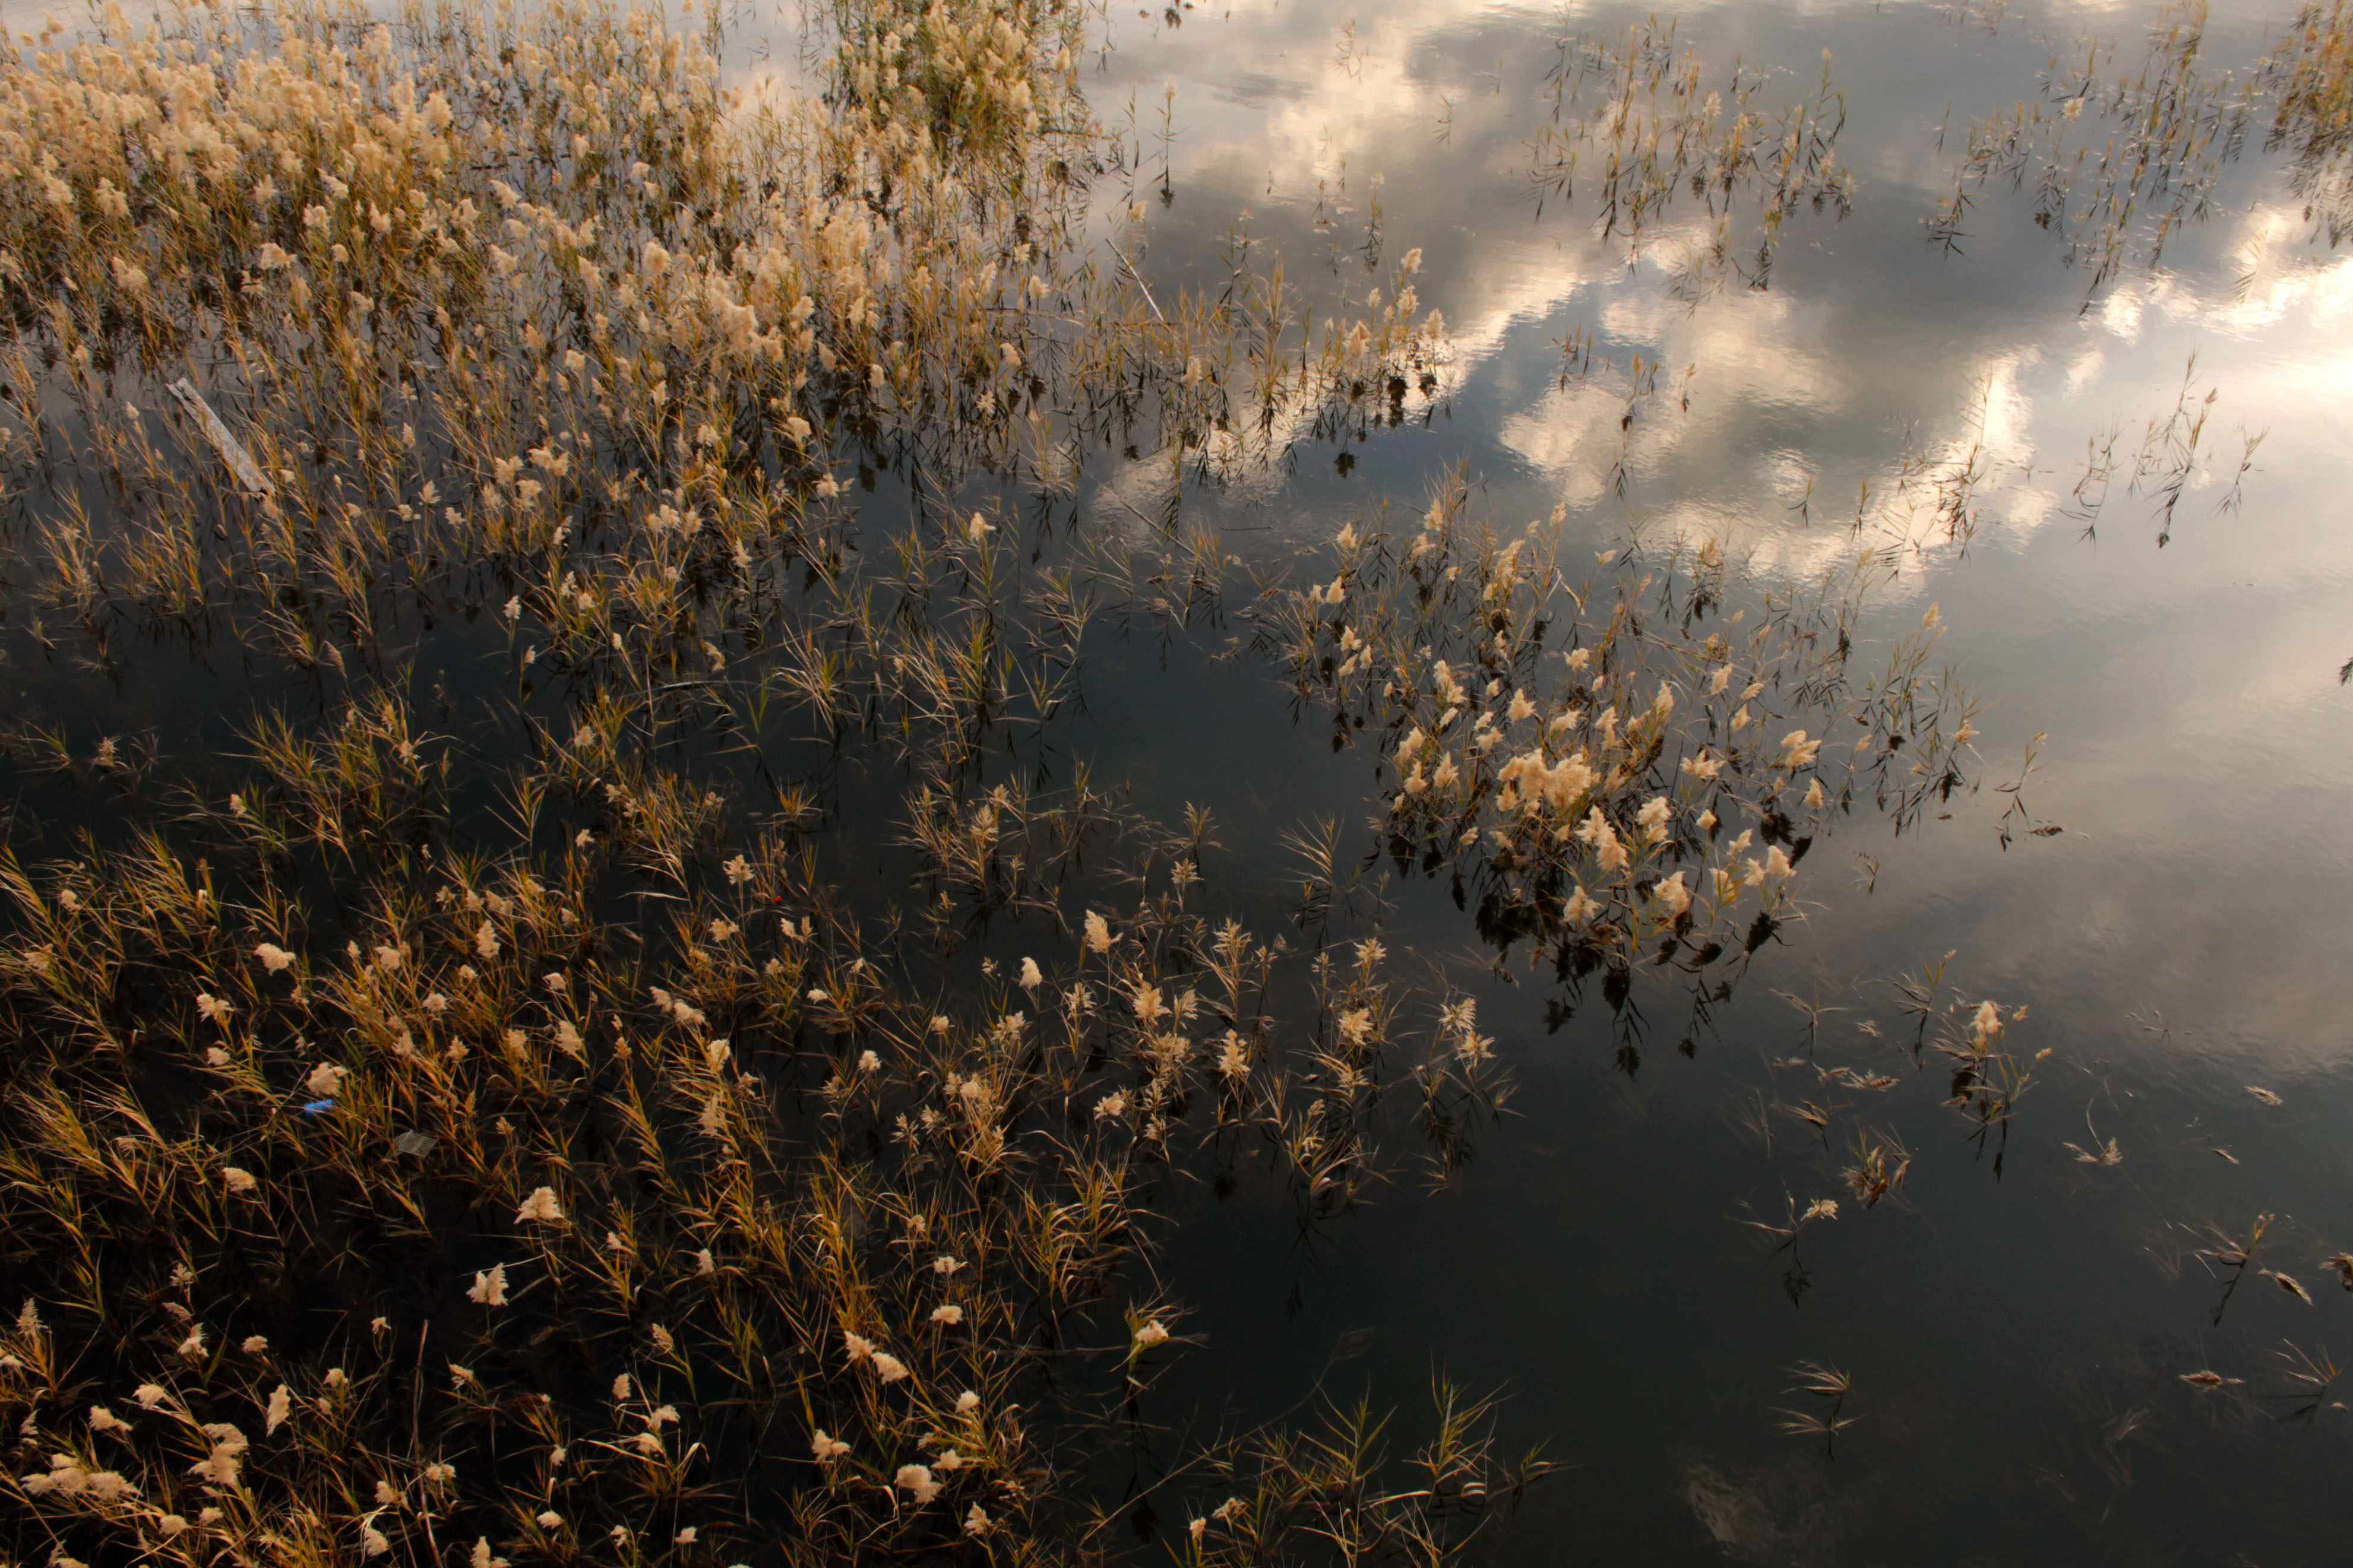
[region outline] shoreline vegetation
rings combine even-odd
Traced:
[[[1323,310],[1254,244],[1215,289],[1146,286],[1148,159],[1101,126],[1080,88],[1088,13],[1041,0],[841,0],[819,10],[817,87],[724,87],[717,44],[596,3],[352,8],[268,2],[94,20],[24,49],[0,78],[0,437],[11,636],[102,677],[178,657],[234,666],[261,715],[203,765],[26,721],[0,736],[22,775],[68,782],[93,805],[63,828],[14,816],[0,851],[0,1274],[21,1302],[0,1332],[1,1552],[27,1564],[1010,1562],[1441,1563],[1461,1557],[1556,1460],[1500,1447],[1492,1396],[1434,1377],[1429,1408],[1389,1412],[1301,1384],[1282,1416],[1198,1434],[1166,1424],[1216,1355],[1188,1334],[1188,1281],[1155,1268],[1169,1190],[1264,1151],[1304,1212],[1343,1212],[1419,1151],[1440,1180],[1509,1107],[1512,1067],[1456,975],[1383,941],[1387,879],[1449,885],[1482,948],[1612,1014],[1706,1018],[1767,947],[1801,937],[1811,850],[1856,816],[1908,829],[1957,796],[2007,791],[2004,834],[2041,832],[2016,782],[1989,786],[1976,752],[1982,710],[1941,658],[1936,609],[1890,634],[1874,606],[1905,547],[1868,542],[1819,581],[1760,584],[1707,542],[1569,550],[1564,518],[1492,520],[1467,474],[1252,567],[1204,526],[1087,527],[1078,479],[1100,451],[1163,453],[1180,489],[1332,436],[1426,416],[1450,390],[1447,331],[1404,247]],[[1307,740],[1363,759],[1365,813],[1299,827],[1295,910],[1255,931],[1224,904],[1214,816],[1158,820],[1078,764],[1047,779],[1044,740],[1082,721],[1106,636],[1197,639],[1290,698]],[[1757,1110],[1806,1123],[1823,1157],[1769,1245],[1899,1193],[1915,1157],[1866,1108],[1916,1080],[1995,1161],[2047,1058],[2021,999],[1963,994],[1935,964],[1896,994],[1915,1079],[1824,1066],[1817,1097]],[[1784,213],[1863,201],[1831,148],[1845,113],[1828,63],[1792,119],[1709,102],[1710,149],[1612,188],[1631,221],[1712,179],[1757,216],[1689,288],[1761,283]],[[1611,121],[1571,122],[1567,55],[1543,156],[1553,200],[1620,132],[1664,146],[1702,106],[1697,69],[1653,31],[1580,66],[1621,99]],[[2343,160],[2343,29],[2323,17],[2285,79],[2316,158]],[[1829,1445],[1850,1425],[1844,1373],[1807,1364],[1786,1429]],[[1965,540],[1968,479],[1922,470],[1932,532]],[[455,699],[433,672],[454,664],[494,672]]]

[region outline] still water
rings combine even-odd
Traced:
[[[1495,1397],[1502,1441],[1553,1466],[1480,1552],[1492,1562],[2285,1563],[2345,1561],[2353,1415],[2301,1373],[2353,1353],[2353,1301],[2325,1260],[2353,1248],[2353,1084],[2344,998],[2353,933],[2351,821],[2353,538],[2345,526],[2353,362],[2353,257],[2266,135],[2268,105],[2101,234],[2091,166],[2147,109],[2060,110],[2094,40],[2103,80],[2154,78],[2187,13],[2128,5],[1527,6],[1434,4],[1106,7],[1082,74],[1087,100],[1128,152],[1092,186],[1098,220],[1160,308],[1262,256],[1326,310],[1357,304],[1417,248],[1420,302],[1445,313],[1441,362],[1373,416],[1294,429],[1216,462],[1100,440],[1060,497],[959,478],[954,496],[1137,544],[1214,531],[1233,574],[1290,574],[1344,527],[1406,526],[1457,479],[1500,526],[1562,512],[1567,559],[1710,539],[1747,570],[1750,595],[1799,590],[1869,549],[1883,572],[1858,635],[1882,645],[1937,616],[1936,653],[1978,701],[1970,784],[1901,824],[1862,808],[1810,847],[1799,910],[1721,994],[1644,982],[1623,1002],[1486,942],[1450,882],[1381,855],[1391,781],[1255,659],[1230,615],[1090,638],[1083,707],[988,765],[1056,785],[1081,767],[1163,820],[1207,806],[1220,847],[1202,858],[1206,907],[1273,930],[1297,905],[1297,831],[1329,820],[1387,945],[1472,996],[1515,1090],[1441,1181],[1407,1133],[1353,1205],[1310,1203],[1247,1141],[1160,1185],[1158,1279],[1187,1309],[1187,1359],[1095,1479],[1109,1501],[1152,1484],[1205,1433],[1324,1403],[1391,1407],[1407,1447],[1434,1373]],[[1633,39],[1832,141],[1838,181],[1807,186],[1767,227],[1755,185],[1604,217],[1610,64]],[[262,707],[321,721],[309,683],[202,639],[134,641],[92,668],[37,647],[18,621],[7,678],[20,723],[59,727],[78,750],[131,732],[199,781]],[[2026,1010],[2011,1038],[2042,1057],[2006,1129],[1989,1138],[1943,1104],[1949,1071],[1914,1051],[1899,980],[1941,964],[1934,990]],[[835,759],[803,735],[762,760],[818,783],[824,852],[841,867],[890,864],[901,781],[882,758]],[[2207,16],[2197,62],[2217,118],[2294,20],[2284,5],[2232,2]],[[454,623],[414,636],[412,689],[464,715],[495,633]],[[733,79],[811,79],[802,20],[731,23]],[[55,851],[89,814],[58,782],[25,775],[11,788],[17,852]],[[1867,1206],[1843,1179],[1858,1133],[1909,1152],[1902,1184]],[[884,466],[857,499],[874,539],[901,524],[923,481]],[[1976,129],[2042,105],[2017,165],[1968,172]],[[1181,1551],[1183,1505],[1160,1491],[1121,1519],[1147,1553]],[[2038,222],[2046,133],[2075,182]],[[1843,1373],[1832,1431],[1799,1370]],[[2220,1256],[2273,1215],[2254,1268]],[[889,876],[846,890],[876,912],[898,897]],[[1825,1197],[1840,1211],[1788,1237],[1791,1215]],[[1018,931],[976,948],[1017,960]]]
[[[1862,824],[1836,838],[1806,921],[1683,1056],[1678,1018],[1654,1018],[1630,1072],[1604,1018],[1545,1026],[1543,975],[1486,994],[1522,1091],[1467,1171],[1436,1193],[1409,1173],[1339,1223],[1294,1225],[1229,1200],[1179,1228],[1175,1273],[1270,1283],[1211,1299],[1214,1357],[1241,1388],[1287,1389],[1343,1350],[1328,1384],[1402,1398],[1436,1367],[1509,1394],[1504,1426],[1564,1464],[1514,1525],[1506,1560],[1799,1563],[2342,1561],[2344,1412],[2278,1420],[2295,1403],[2211,1398],[2178,1375],[2230,1362],[2257,1395],[2293,1390],[2275,1352],[2353,1332],[2333,1279],[2314,1308],[2265,1284],[2217,1318],[2202,1227],[2276,1211],[2315,1263],[2352,1231],[2347,1148],[2348,783],[2346,412],[2353,378],[2353,260],[2315,238],[2284,174],[2249,150],[2161,258],[2096,285],[2004,183],[1982,194],[1957,253],[1926,238],[1968,123],[2036,93],[2051,60],[2099,36],[2135,50],[2157,16],[2143,6],[1740,5],[1679,10],[1680,40],[1717,70],[1743,58],[1772,102],[1810,89],[1827,50],[1849,114],[1837,145],[1857,180],[1851,216],[1793,216],[1764,287],[1672,299],[1663,275],[1707,227],[1678,212],[1639,246],[1600,234],[1589,202],[1537,206],[1530,154],[1563,36],[1622,37],[1641,11],[1420,5],[1118,12],[1100,100],[1176,98],[1173,200],[1154,216],[1151,277],[1179,280],[1236,220],[1341,278],[1361,274],[1365,215],[1377,201],[1388,245],[1419,245],[1457,355],[1438,408],[1354,447],[1348,473],[1311,447],[1290,474],[1187,497],[1237,531],[1307,536],[1464,465],[1503,516],[1538,516],[1563,500],[1599,550],[1632,529],[1710,532],[1774,573],[1802,574],[1854,549],[1857,487],[1890,488],[1905,451],[1983,450],[1985,521],[1963,549],[1940,541],[1907,555],[1891,616],[1941,606],[1948,656],[1988,705],[1978,744],[1996,784],[2036,732],[2051,735],[2024,797],[2053,835],[1998,839],[2006,797],[1989,788],[1900,837]],[[1803,1052],[1806,1017],[1777,991],[1841,1010],[1820,1026],[1853,1050],[1855,1019],[1889,1014],[1889,977],[1950,952],[1971,993],[2031,1002],[2037,1041],[2059,1049],[1999,1173],[1915,1099],[1906,1198],[1806,1234],[1802,1289],[1739,1222],[1831,1187],[1787,1152],[1810,1129],[1776,1127],[1771,1155],[1737,1124],[1744,1095],[1802,1089],[1770,1064]],[[1363,813],[1352,773],[1284,735],[1276,699],[1178,668],[1124,702],[1109,751],[1166,798],[1216,801],[1256,838],[1299,812]],[[2188,375],[2223,455],[2194,480],[2170,536],[2120,477],[2094,521],[2074,494],[2088,444],[2168,413]],[[1858,1421],[1831,1456],[1774,1430],[1797,1362],[1846,1370]],[[1400,889],[1399,939],[1470,957],[1467,931],[1436,889]],[[2245,69],[2283,25],[2277,7],[2217,8],[2208,47]],[[1661,396],[1621,431],[1631,355],[1691,390],[1687,410]],[[2246,432],[2263,435],[2242,507],[2218,509]],[[1560,383],[1565,339],[1620,368]],[[2081,1163],[2065,1149],[2115,1139],[2120,1165]]]
[[[1438,1193],[1406,1176],[1341,1224],[1289,1226],[1229,1202],[1180,1230],[1178,1270],[1280,1282],[1215,1298],[1213,1343],[1243,1387],[1285,1387],[1347,1345],[1332,1384],[1407,1390],[1436,1366],[1509,1394],[1505,1423],[1567,1467],[1529,1501],[1510,1560],[1799,1563],[2343,1561],[2345,1413],[2283,1421],[2281,1347],[2353,1333],[2334,1280],[2313,1307],[2265,1285],[2217,1315],[2201,1228],[2276,1211],[2314,1262],[2353,1229],[2348,1204],[2345,846],[2349,570],[2342,498],[2353,365],[2353,260],[2315,238],[2284,173],[2250,151],[2161,257],[2095,285],[2004,182],[1982,193],[1957,252],[1923,237],[1953,180],[1961,128],[2024,97],[2086,36],[2139,42],[2156,17],[2144,6],[1739,5],[1679,11],[1680,40],[1719,70],[1744,58],[1772,102],[1810,89],[1827,50],[1849,115],[1837,144],[1857,181],[1851,216],[1792,217],[1766,286],[1673,300],[1662,276],[1706,227],[1679,213],[1637,247],[1574,200],[1537,213],[1530,155],[1561,36],[1621,37],[1641,12],[1432,6],[1186,10],[1181,26],[1121,16],[1105,98],[1177,82],[1175,200],[1154,218],[1155,267],[1174,279],[1245,209],[1256,230],[1346,275],[1376,199],[1389,244],[1418,244],[1458,353],[1440,407],[1364,444],[1345,478],[1311,453],[1281,482],[1187,499],[1274,535],[1306,533],[1464,464],[1507,517],[1567,505],[1598,550],[1631,529],[1706,531],[1774,573],[1802,574],[1854,549],[1857,487],[1889,488],[1905,451],[1983,451],[1985,520],[1963,549],[1940,540],[1906,555],[1891,616],[1941,607],[1948,656],[1988,705],[1978,744],[1996,784],[2036,732],[2051,736],[2023,797],[2053,835],[1998,838],[2006,796],[1988,788],[1899,837],[1862,823],[1836,838],[1806,921],[1684,1056],[1675,1017],[1654,1018],[1633,1071],[1600,1017],[1546,1028],[1542,975],[1486,1002],[1523,1089],[1469,1170]],[[1736,1125],[1745,1095],[1801,1092],[1806,1016],[1776,992],[1830,1007],[1825,1039],[1889,1010],[1888,977],[1951,952],[1970,992],[2025,1002],[2054,1063],[1997,1173],[1951,1127],[1901,1119],[1917,1159],[1904,1198],[1806,1233],[1801,1289],[1738,1222],[1831,1187],[1786,1155],[1810,1130],[1786,1121],[1763,1142]],[[1264,817],[1348,806],[1352,783],[1227,689],[1213,717],[1189,713],[1184,675],[1128,706],[1118,754],[1174,797],[1232,799]],[[2094,521],[2075,494],[2088,442],[2164,417],[2189,376],[2224,457],[2193,480],[2170,536],[2120,477]],[[1833,1456],[1774,1430],[1794,1363],[1810,1359],[1850,1373],[1856,1422]],[[2284,13],[2238,5],[2213,14],[2209,47],[2243,68],[2271,45]],[[1459,919],[1430,889],[1403,889],[1399,929],[1433,950],[1466,947]],[[1691,389],[1687,410],[1659,398],[1620,431],[1630,355]],[[2257,1398],[2215,1400],[2178,1375],[2229,1362]],[[2242,507],[2218,508],[2246,432],[2263,434]],[[1621,369],[1560,384],[1565,339]],[[2121,1164],[2083,1163],[2065,1149],[2112,1140]]]

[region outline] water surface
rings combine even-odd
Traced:
[[[1798,203],[1759,270],[1754,193],[1727,199],[1734,267],[1694,288],[1715,219],[1686,192],[1634,230],[1604,231],[1588,164],[1567,194],[1537,177],[1545,133],[1588,111],[1554,88],[1584,40],[1620,49],[1647,10],[1424,5],[1108,7],[1084,91],[1136,156],[1092,184],[1103,235],[1142,203],[1136,268],[1158,300],[1221,284],[1241,233],[1325,310],[1360,302],[1418,247],[1419,297],[1449,327],[1439,374],[1338,431],[1293,427],[1216,467],[1101,440],[1062,498],[958,475],[953,495],[1143,547],[1214,531],[1232,573],[1300,574],[1343,526],[1407,526],[1459,472],[1482,514],[1510,529],[1563,509],[1569,559],[1713,540],[1748,570],[1748,595],[1799,589],[1867,549],[1883,552],[1862,637],[1884,645],[1938,614],[1938,654],[1979,701],[1972,785],[1901,824],[1862,809],[1811,847],[1796,920],[1703,1009],[1682,981],[1642,979],[1625,1005],[1485,944],[1447,879],[1391,866],[1374,830],[1395,784],[1238,646],[1236,619],[1091,634],[1083,707],[986,765],[1054,786],[1083,766],[1160,819],[1206,805],[1219,830],[1200,897],[1264,930],[1290,919],[1299,877],[1285,836],[1330,818],[1396,952],[1472,995],[1517,1089],[1443,1183],[1405,1135],[1360,1203],[1310,1203],[1247,1142],[1155,1191],[1167,1240],[1155,1273],[1189,1310],[1187,1357],[1103,1485],[1145,1486],[1200,1432],[1324,1399],[1396,1405],[1401,1442],[1433,1370],[1501,1394],[1500,1432],[1557,1466],[1481,1551],[1496,1561],[1810,1563],[2340,1562],[2351,1417],[2327,1395],[2307,1412],[2282,1350],[2353,1354],[2353,1305],[2321,1260],[2353,1247],[2346,974],[2353,622],[2344,412],[2353,390],[2353,255],[2316,230],[2260,108],[2199,215],[2155,243],[2137,218],[2105,275],[2035,219],[2032,183],[1988,182],[1947,245],[1931,234],[1976,122],[2042,97],[2050,67],[2103,38],[2128,73],[2174,14],[2142,5],[1722,4],[1662,15],[1713,80],[1741,66],[1774,113],[1834,83],[1848,202]],[[98,664],[37,644],[18,614],[5,676],[19,723],[58,727],[76,752],[132,733],[201,781],[263,708],[321,722],[326,686],[202,637],[123,637]],[[1944,1104],[1939,1064],[1915,1059],[1894,981],[1950,957],[1937,989],[2028,1011],[2014,1037],[2049,1055],[2003,1135],[1984,1139]],[[902,903],[890,858],[904,773],[798,734],[758,759],[823,803],[816,837],[861,909]],[[406,636],[407,689],[460,727],[503,699],[500,631],[455,618]],[[23,773],[11,789],[20,854],[111,824],[68,783]],[[2293,19],[2284,5],[2233,2],[2207,18],[2200,68],[2247,75]],[[735,78],[809,80],[803,18],[742,25]],[[1782,1430],[1799,1363],[1834,1365],[1852,1379],[1836,1440]],[[1855,1129],[1897,1138],[1914,1160],[1900,1189],[1867,1208],[1841,1183]],[[2277,1215],[2265,1262],[2305,1281],[2311,1302],[2199,1255],[2262,1212]],[[858,500],[874,539],[902,524],[932,479],[886,467]],[[2206,419],[2168,521],[2166,422],[2185,408]],[[1026,950],[1018,926],[942,962],[952,984]],[[1129,1522],[1181,1552],[1182,1500],[1162,1491]],[[1841,1207],[1787,1247],[1756,1226],[1825,1196]],[[1841,1065],[1902,1080],[1872,1100],[1823,1076]],[[1835,1100],[1833,1135],[1786,1111]],[[2208,1367],[2244,1381],[2208,1392],[2180,1380]],[[2082,483],[2104,440],[2113,474]]]

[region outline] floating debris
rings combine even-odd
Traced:
[[[179,377],[167,384],[166,390],[195,421],[243,489],[256,497],[269,497],[275,489],[252,456],[186,377]]]

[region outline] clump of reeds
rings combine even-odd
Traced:
[[[2176,230],[2206,217],[2222,169],[2241,153],[2263,91],[2262,73],[2218,72],[2207,61],[2203,0],[2169,9],[2151,29],[2143,58],[2133,66],[2105,40],[2088,40],[2075,56],[2052,58],[2039,96],[1994,111],[1968,128],[1953,189],[1927,222],[1930,240],[1950,252],[1963,249],[1969,211],[1988,187],[2005,182],[2012,192],[2031,190],[2033,220],[2063,238],[2066,263],[2088,269],[2087,292],[2095,293],[2130,265],[2155,266]]]
[[[1089,1448],[1181,1353],[1182,1308],[1144,1269],[1155,1176],[1198,1149],[1252,1136],[1282,1152],[1306,1202],[1335,1205],[1374,1173],[1374,1108],[1398,1083],[1415,1110],[1501,1083],[1462,1004],[1418,1026],[1368,942],[1339,967],[1208,921],[1197,906],[1208,819],[1161,831],[1079,784],[1047,799],[976,781],[1009,729],[1050,722],[1076,690],[1082,636],[1104,600],[1155,614],[1118,559],[1024,554],[1018,518],[934,502],[976,470],[1057,489],[1091,433],[1163,426],[1176,450],[1239,463],[1429,370],[1442,326],[1413,296],[1414,256],[1357,312],[1314,315],[1275,267],[1168,300],[1081,252],[1093,121],[1075,86],[1080,16],[1064,7],[844,5],[821,96],[750,98],[654,17],[593,7],[195,10],[32,46],[0,79],[0,284],[10,405],[0,457],[32,517],[33,597],[103,656],[118,624],[222,634],[330,693],[322,723],[268,713],[249,729],[233,786],[195,788],[119,840],[6,862],[0,1009],[14,1054],[4,1121],[9,1279],[34,1295],[0,1363],[15,1553],[314,1562],[328,1555],[722,1561],[768,1535],[793,1563],[943,1549],[1086,1554],[1095,1519]],[[765,745],[859,751],[904,773],[903,835],[927,893],[928,948],[853,910],[807,834],[818,792],[739,763]],[[1301,1468],[1269,1431],[1265,1461],[1232,1483],[1261,1543],[1325,1527],[1335,1481],[1373,1498],[1378,1455]],[[1380,1530],[1451,1554],[1440,1519],[1505,1479],[1455,1407],[1429,1486],[1379,1502]],[[504,671],[489,715],[419,720],[406,661],[451,644]],[[891,549],[859,550],[845,492],[858,465],[898,465],[925,500]],[[1017,966],[954,971],[969,917],[1017,916],[1039,940]],[[1265,997],[1279,965],[1315,1023],[1289,1037]],[[90,773],[137,784],[113,742]]]
[[[199,10],[137,28],[115,12],[97,37],[32,50],[0,84],[0,287],[17,328],[0,368],[20,409],[70,408],[78,417],[11,420],[4,442],[17,478],[58,497],[41,528],[48,597],[87,622],[125,603],[176,616],[226,613],[304,666],[340,663],[383,635],[388,590],[446,582],[451,560],[497,560],[506,571],[615,547],[654,556],[634,587],[643,617],[675,616],[682,574],[753,572],[776,558],[836,558],[836,453],[920,455],[932,483],[977,466],[1054,482],[1090,428],[1158,420],[1185,450],[1425,374],[1441,330],[1406,279],[1316,323],[1276,266],[1161,308],[1131,273],[1081,254],[1092,118],[1075,88],[1073,15],[1058,7],[846,7],[825,97],[750,96],[722,87],[714,58],[642,16],[565,6],[541,14]],[[220,419],[174,418],[165,384],[184,378]],[[120,525],[92,525],[101,493]]]
[[[2353,233],[2353,16],[2340,0],[2315,2],[2301,11],[2268,59],[2264,84],[2277,102],[2268,144],[2291,153],[2295,188],[2306,203],[2307,221],[2335,247]]]
[[[1977,708],[1949,676],[1929,666],[1942,622],[1934,610],[1886,650],[1884,668],[1854,672],[1860,605],[1884,566],[1866,550],[1843,584],[1728,610],[1731,568],[1715,544],[1606,552],[1593,572],[1572,579],[1560,558],[1558,517],[1506,535],[1480,527],[1467,513],[1467,489],[1443,486],[1416,525],[1342,530],[1331,552],[1330,581],[1272,592],[1258,611],[1261,642],[1286,662],[1294,691],[1334,710],[1341,735],[1375,744],[1384,771],[1385,853],[1400,872],[1450,875],[1474,895],[1480,933],[1495,946],[1552,950],[1562,973],[1738,963],[1793,918],[1798,866],[1819,837],[1851,811],[1889,812],[1901,824],[1965,784]]]
[[[1784,108],[1763,101],[1766,78],[1737,60],[1718,79],[1695,52],[1678,48],[1676,25],[1653,16],[1633,26],[1621,47],[1592,36],[1563,37],[1545,87],[1551,115],[1533,144],[1531,177],[1545,199],[1586,212],[1605,237],[1620,237],[1639,254],[1680,206],[1697,205],[1707,237],[1689,248],[1672,279],[1675,295],[1694,304],[1735,278],[1748,288],[1766,289],[1784,224],[1800,210],[1830,210],[1841,218],[1851,210],[1856,184],[1835,145],[1847,118],[1844,96],[1832,83],[1831,53],[1824,50],[1820,79],[1807,96]]]
[[[208,858],[156,840],[40,875],[5,864],[13,928],[0,945],[0,1000],[12,1037],[47,1043],[13,1068],[5,1173],[12,1274],[36,1293],[0,1365],[22,1525],[93,1560],[133,1547],[189,1563],[301,1541],[367,1557],[476,1539],[487,1556],[630,1559],[639,1549],[738,1551],[758,1509],[789,1520],[788,1563],[979,1537],[1046,1543],[1088,1529],[1079,1436],[1127,1410],[1176,1348],[1183,1311],[1133,1266],[1150,1238],[1149,1184],[1203,1142],[1253,1135],[1288,1152],[1310,1202],[1361,1182],[1391,1040],[1410,1033],[1374,943],[1309,967],[1321,1022],[1303,1050],[1280,1042],[1267,994],[1281,952],[1194,913],[1182,855],[1168,893],[1081,918],[1055,942],[944,1005],[844,913],[782,836],[707,839],[691,824],[706,805],[674,781],[642,779],[558,850],[452,853],[426,739],[389,707],[354,713],[327,743],[257,736],[251,784],[206,811]],[[1370,1487],[1377,1456],[1309,1453],[1274,1432],[1221,1523],[1236,1540],[1272,1542],[1327,1521],[1335,1486]],[[1507,1482],[1458,1408],[1422,1492],[1388,1492],[1362,1528],[1435,1542],[1444,1514]],[[1438,1018],[1428,1067],[1477,1081],[1489,1051],[1462,1004]],[[631,931],[613,918],[616,894],[669,884],[666,921]],[[340,949],[299,893],[318,866],[338,868]],[[1040,832],[1048,808],[1008,798],[993,808]],[[680,846],[675,861],[630,857],[632,839]]]

